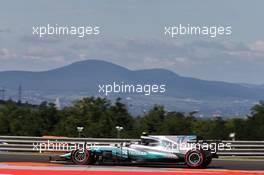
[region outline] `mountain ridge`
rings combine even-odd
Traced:
[[[246,87],[239,84],[219,81],[214,81],[202,80],[195,78],[181,76],[169,70],[157,68],[155,69],[131,70],[121,66],[106,61],[90,59],[88,60],[80,61],[58,68],[46,71],[35,72],[31,71],[6,71],[0,72],[0,85],[9,88],[16,88],[21,84],[25,89],[52,90],[58,91],[69,90],[77,91],[80,90],[86,90],[93,91],[93,94],[96,93],[98,84],[103,84],[112,83],[113,81],[120,82],[148,84],[158,83],[167,85],[167,96],[182,97],[205,98],[212,98],[217,97],[222,98],[226,97],[231,98],[245,98],[256,99],[263,96],[258,88]]]

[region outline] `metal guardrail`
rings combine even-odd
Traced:
[[[231,150],[227,151],[218,151],[217,154],[223,156],[264,156],[264,141],[232,141],[224,140],[226,141],[222,141],[222,143],[230,143],[231,147]]]
[[[134,142],[139,140],[137,139],[124,139],[102,138],[79,138],[57,137],[39,137],[17,136],[0,136],[0,152],[37,152],[41,153],[46,152],[65,152],[70,151],[74,149],[86,146],[97,145],[117,145],[121,143],[128,142]]]
[[[94,145],[117,145],[126,142],[133,142],[140,141],[137,139],[124,139],[102,138],[79,138],[57,137],[38,137],[16,136],[0,136],[0,152],[41,152],[39,153],[48,152],[61,152],[70,151],[65,148],[74,148],[74,146],[82,144],[86,144],[87,146]],[[225,144],[229,143],[231,147],[231,150],[218,151],[217,154],[221,156],[264,156],[264,141],[232,141],[226,140],[221,142]],[[56,147],[56,149],[53,148]]]

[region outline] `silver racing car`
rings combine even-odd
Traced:
[[[185,163],[188,167],[193,168],[204,168],[208,166],[215,155],[209,150],[205,150],[200,147],[197,147],[197,137],[193,135],[163,136],[154,136],[142,136],[140,141],[135,143],[120,144],[119,146],[90,146],[84,149],[77,149],[70,152],[66,154],[61,155],[59,159],[69,160],[76,164],[93,164],[97,162],[119,162],[142,163],[156,162],[159,163]]]

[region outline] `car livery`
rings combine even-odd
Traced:
[[[86,149],[78,149],[66,154],[60,156],[61,159],[71,160],[74,164],[93,164],[97,162],[111,161],[115,162],[148,163],[148,162],[167,163],[185,163],[188,167],[195,168],[202,168],[207,167],[210,163],[214,155],[208,150],[197,149],[190,143],[195,143],[198,137],[194,135],[179,135],[175,136],[171,135],[167,136],[159,136],[153,135],[151,136],[142,136],[140,141],[135,143],[128,143],[122,144],[118,146],[91,146]]]

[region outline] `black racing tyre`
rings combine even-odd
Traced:
[[[205,162],[204,163],[204,167],[206,167],[211,163],[212,159],[212,157],[210,156],[208,157],[207,157]]]
[[[77,149],[77,150],[72,151],[71,155],[71,159],[74,164],[81,165],[89,164],[91,162],[92,158],[91,159],[91,154],[90,150],[81,150]]]
[[[188,167],[193,168],[203,168],[205,164],[206,158],[205,153],[201,150],[192,150],[188,151],[185,155],[185,163],[186,163]]]

